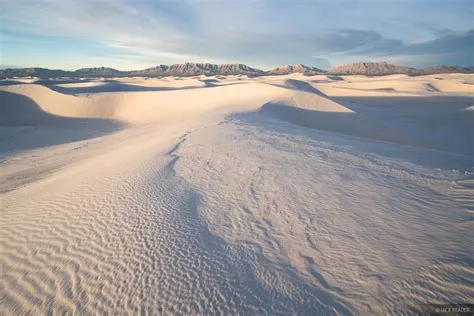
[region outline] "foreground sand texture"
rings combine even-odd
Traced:
[[[132,78],[62,82],[36,80],[3,82],[0,88],[0,314],[126,314],[130,313],[197,314],[382,314],[415,311],[424,303],[469,302],[474,296],[474,83],[472,76],[455,74],[412,77],[401,75],[369,78],[364,76],[306,76],[296,75],[249,78],[242,76],[148,79]]]

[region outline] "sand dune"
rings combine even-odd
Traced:
[[[128,79],[114,80],[92,81],[76,83],[70,83],[49,85],[50,88],[56,91],[67,94],[85,94],[98,93],[113,92],[136,91],[162,91],[171,90],[188,89],[208,87],[209,85],[206,81],[194,79],[178,80],[156,80],[150,79],[146,80],[138,78],[130,78]]]
[[[465,75],[363,77],[359,76],[333,77],[294,75],[251,78],[244,76],[146,79],[124,78],[106,81],[44,82],[34,80],[0,86],[0,314],[160,314],[303,314],[396,314],[416,311],[425,303],[465,302],[474,296],[472,255],[474,193],[472,183],[474,171],[472,89]]]
[[[3,91],[24,96],[34,101],[41,110],[52,115],[67,117],[113,117],[117,115],[119,110],[120,105],[116,98],[111,98],[105,103],[100,104],[99,107],[91,98],[82,98],[71,96],[56,92],[44,86],[31,84],[33,85],[20,85],[4,87]],[[15,104],[10,104],[9,108],[13,110]]]
[[[32,99],[42,111],[53,115],[67,117],[87,117],[92,118],[97,117],[118,119],[131,123],[159,120],[174,115],[190,115],[197,111],[215,109],[233,104],[244,109],[252,106],[245,104],[246,99],[254,103],[271,97],[281,92],[277,89],[270,86],[258,84],[249,84],[241,87],[231,85],[219,87],[219,90],[191,91],[184,93],[180,91],[146,92],[148,93],[134,92],[101,93],[84,96],[72,96],[62,94],[40,85],[22,85],[8,86],[1,89],[6,92],[23,96]],[[10,101],[5,101],[9,113],[17,106]],[[21,109],[15,112],[21,113]],[[186,113],[182,113],[184,109]]]
[[[329,96],[385,96],[396,93],[398,96],[403,95],[420,95],[424,96],[430,93],[438,94],[438,93],[462,95],[470,95],[474,94],[474,87],[466,82],[471,75],[465,75],[459,74],[455,76],[445,75],[413,77],[409,77],[405,75],[396,75],[372,78],[361,76],[345,76],[343,81],[338,81],[331,84],[316,84],[317,88]]]

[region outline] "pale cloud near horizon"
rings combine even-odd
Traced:
[[[474,11],[470,1],[460,0],[412,0],[390,1],[360,0],[312,1],[266,0],[222,1],[210,0],[166,0],[162,1],[90,0],[77,1],[65,0],[27,0],[3,1],[1,5],[3,64],[16,64],[26,66],[25,62],[47,67],[104,62],[123,68],[190,61],[201,62],[240,62],[259,67],[269,67],[289,63],[302,63],[326,68],[331,65],[355,61],[378,60],[396,61],[403,64],[417,67],[439,64],[473,65],[474,26],[471,17]],[[68,62],[68,56],[76,60]]]

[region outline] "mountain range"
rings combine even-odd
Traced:
[[[330,74],[339,75],[359,75],[378,76],[395,74],[420,75],[424,75],[446,73],[474,73],[474,67],[446,66],[439,66],[420,69],[393,65],[386,62],[361,62],[359,63],[355,63],[334,67],[329,72]]]
[[[72,77],[76,78],[89,77],[134,77],[195,76],[204,75],[208,76],[219,75],[245,75],[250,76],[273,75],[281,75],[295,73],[302,73],[306,75],[328,74],[341,75],[362,75],[377,76],[395,74],[420,75],[442,73],[474,73],[474,67],[446,66],[439,66],[421,69],[393,65],[386,62],[361,62],[335,67],[327,71],[317,68],[298,64],[281,66],[268,71],[253,68],[243,64],[222,64],[198,63],[190,63],[167,65],[160,65],[142,70],[122,71],[116,69],[105,67],[83,68],[73,71],[69,71],[57,69],[37,68],[12,68],[0,70],[0,78],[32,77],[45,78],[51,78]]]
[[[186,64],[160,65],[142,70],[132,71],[129,73],[133,76],[150,76],[154,77],[161,76],[192,76],[205,75],[209,76],[216,75],[260,75],[264,74],[264,71],[247,66],[243,64],[219,64],[221,65],[206,63],[184,63]]]
[[[403,74],[409,74],[417,70],[416,69],[402,66],[397,66],[390,64],[386,62],[373,63],[367,62],[360,62],[346,65],[338,66],[331,69],[331,73],[335,75],[367,75],[371,76],[378,75]]]
[[[297,65],[287,65],[278,67],[273,69],[269,71],[270,74],[277,75],[281,75],[293,73],[302,73],[308,75],[313,75],[326,73],[327,71],[325,70],[300,64],[295,64]]]

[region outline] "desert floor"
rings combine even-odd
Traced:
[[[0,314],[52,313],[105,314],[149,313],[190,314],[385,314],[416,310],[424,303],[469,302],[474,296],[474,80],[472,75],[451,74],[416,77],[312,76],[295,75],[251,78],[240,76],[147,79],[143,78],[120,78],[113,80],[2,80],[0,86]]]

